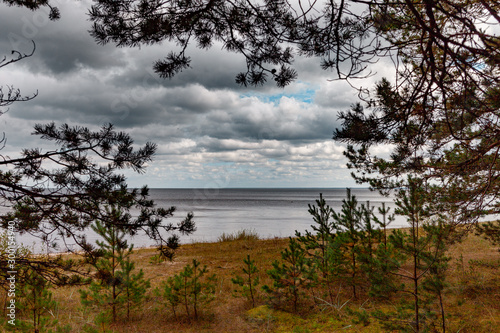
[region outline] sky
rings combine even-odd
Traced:
[[[124,170],[129,187],[147,185],[152,188],[295,187],[357,187],[346,166],[347,160],[343,155],[345,145],[332,140],[333,131],[339,126],[338,113],[359,101],[355,90],[345,82],[332,81],[333,73],[321,69],[319,59],[296,58],[294,65],[299,75],[297,81],[284,89],[278,88],[271,82],[257,89],[241,87],[235,83],[235,75],[246,68],[243,56],[222,50],[216,43],[210,50],[189,49],[188,54],[192,59],[192,67],[170,79],[161,79],[152,70],[153,62],[164,57],[176,47],[167,43],[139,48],[117,48],[112,44],[98,45],[89,34],[91,24],[86,14],[92,1],[55,0],[61,12],[61,20],[49,21],[46,11],[33,12],[0,4],[0,57],[11,56],[11,50],[30,52],[34,41],[36,45],[34,56],[0,69],[0,85],[18,87],[24,95],[38,94],[32,101],[14,103],[0,118],[0,125],[8,140],[0,154],[12,157],[24,148],[40,147],[46,151],[55,147],[31,134],[36,123],[52,123],[84,126],[96,130],[105,123],[112,123],[119,130],[129,133],[138,146],[151,141],[158,145],[157,153],[143,175]],[[379,74],[358,84],[368,88],[382,75],[389,73],[389,67],[380,62],[374,70]]]

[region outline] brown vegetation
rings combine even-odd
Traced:
[[[128,322],[124,318],[116,323],[105,325],[106,329],[116,332],[219,332],[383,332],[379,322],[367,314],[378,309],[388,309],[395,306],[397,299],[381,302],[364,295],[352,300],[349,289],[339,285],[336,303],[314,304],[312,297],[304,298],[296,315],[267,306],[267,297],[258,287],[259,295],[256,307],[252,309],[251,302],[243,297],[235,297],[234,291],[236,287],[230,280],[237,274],[241,275],[244,258],[249,254],[259,269],[258,275],[262,284],[269,284],[270,280],[266,273],[271,267],[271,262],[280,257],[280,253],[288,244],[288,239],[276,239],[260,240],[248,239],[210,243],[186,244],[179,249],[173,262],[154,263],[150,260],[156,253],[151,249],[136,249],[131,257],[138,269],[143,269],[152,286],[142,307],[134,312]],[[463,242],[452,246],[448,254],[452,257],[447,280],[449,284],[444,293],[444,299],[448,332],[500,332],[500,277],[498,273],[500,265],[500,253],[488,241],[471,234]],[[184,266],[190,263],[194,258],[208,267],[209,273],[217,276],[215,300],[200,309],[200,319],[187,318],[180,310],[176,318],[160,297],[151,292],[169,277],[181,271]],[[70,324],[73,332],[83,332],[85,326],[98,328],[95,324],[96,313],[81,306],[78,290],[83,287],[66,287],[53,290],[54,298],[58,303],[57,310],[52,314],[63,325]]]

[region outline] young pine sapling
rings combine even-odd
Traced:
[[[255,275],[260,271],[255,265],[255,261],[250,259],[250,255],[247,256],[243,261],[245,265],[242,269],[244,277],[238,275],[234,278],[232,278],[232,283],[236,285],[240,286],[242,294],[248,299],[252,302],[252,306],[255,307],[255,300],[257,296],[257,287],[259,283],[259,277]]]

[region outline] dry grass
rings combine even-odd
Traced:
[[[220,242],[224,242],[240,240],[245,240],[250,241],[259,239],[259,236],[255,230],[253,230],[243,229],[236,232],[230,233],[224,233],[220,236],[218,237],[217,241]]]
[[[240,240],[211,243],[184,244],[177,252],[174,261],[157,264],[150,263],[150,258],[155,255],[154,249],[138,249],[134,251],[132,258],[137,268],[144,270],[146,278],[150,279],[152,289],[159,287],[166,278],[180,272],[184,266],[191,263],[194,258],[209,269],[209,274],[215,273],[217,277],[216,299],[206,309],[202,309],[202,317],[196,322],[184,317],[174,319],[169,309],[164,307],[161,300],[150,293],[148,299],[140,309],[135,311],[134,318],[127,323],[123,322],[114,324],[109,327],[117,332],[198,332],[261,332],[260,326],[245,319],[245,311],[250,310],[249,303],[243,298],[238,298],[233,296],[234,287],[231,281],[235,274],[241,274],[242,260],[249,254],[255,261],[260,270],[260,279],[266,279],[265,271],[271,268],[271,262],[278,257],[280,252],[287,244],[287,239],[279,239],[257,240]],[[61,324],[71,324],[74,332],[79,332],[85,324],[93,325],[95,314],[81,307],[78,290],[82,287],[71,287],[54,290],[54,296],[59,302],[59,320]]]
[[[136,311],[129,322],[124,321],[108,326],[115,332],[125,332],[129,333],[142,332],[152,333],[159,332],[197,332],[240,332],[381,332],[385,332],[374,318],[370,318],[368,324],[357,321],[354,312],[392,307],[391,303],[379,304],[366,296],[352,301],[347,294],[347,290],[340,288],[338,306],[328,306],[321,310],[308,304],[302,304],[300,315],[274,310],[263,305],[267,303],[264,295],[260,295],[259,306],[252,310],[250,302],[243,298],[233,296],[234,286],[230,280],[236,274],[242,274],[243,260],[248,254],[256,262],[262,284],[270,283],[265,271],[271,268],[271,262],[280,258],[280,253],[288,244],[288,239],[269,239],[261,240],[250,238],[245,239],[211,243],[188,244],[180,248],[174,261],[157,264],[150,263],[150,258],[156,253],[151,249],[137,249],[134,253],[132,259],[151,281],[152,289],[159,286],[167,277],[179,272],[185,265],[191,263],[194,258],[208,267],[209,272],[217,275],[216,299],[202,310],[201,318],[195,321],[181,316],[175,319],[169,309],[164,307],[161,300],[150,293],[142,308]],[[450,284],[445,293],[445,306],[447,314],[448,332],[500,332],[500,253],[486,241],[474,235],[469,235],[464,242],[454,245],[449,252],[451,258],[448,282]],[[73,332],[81,332],[84,325],[93,325],[96,314],[80,306],[79,287],[68,287],[54,290],[54,297],[59,303],[59,308],[54,314],[61,324],[70,324]]]

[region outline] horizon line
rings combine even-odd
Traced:
[[[351,187],[347,186],[343,187],[228,187],[174,187],[152,187],[148,186],[149,189],[220,189],[218,190],[227,189],[348,189],[346,188],[353,189],[371,189],[368,187]]]

